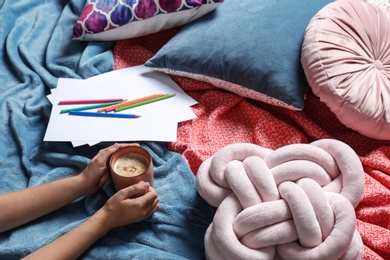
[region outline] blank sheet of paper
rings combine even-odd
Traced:
[[[43,141],[69,141],[76,144],[93,143],[104,141],[164,141],[171,142],[176,141],[177,123],[195,118],[195,115],[190,107],[198,102],[189,96],[167,75],[153,70],[140,65],[103,74],[84,80],[59,78],[57,88],[48,97],[53,105],[47,129]],[[98,99],[117,98],[124,98],[130,100],[158,93],[165,94],[175,94],[175,96],[164,100],[115,113],[137,114],[142,116],[134,119],[95,117],[72,116],[65,113],[61,115],[60,110],[84,105],[57,105],[60,100]],[[96,111],[96,109],[86,111]]]

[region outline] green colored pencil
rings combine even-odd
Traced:
[[[119,101],[115,102],[111,102],[98,104],[86,106],[78,107],[74,108],[64,109],[60,111],[61,115],[63,113],[69,113],[69,111],[80,111],[92,109],[108,106],[116,104],[123,102],[124,101]]]
[[[114,110],[117,112],[132,108],[148,104],[162,100],[175,96],[175,94],[166,94],[166,95],[159,97],[144,101],[137,103],[122,107],[120,107]]]

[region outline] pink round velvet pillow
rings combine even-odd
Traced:
[[[302,48],[301,61],[308,81],[314,93],[327,105],[343,124],[365,136],[382,140],[390,140],[390,11],[376,6],[361,0],[341,0],[330,3],[320,10],[312,19],[307,28]]]

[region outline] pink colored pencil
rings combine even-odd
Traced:
[[[151,95],[139,98],[132,100],[126,101],[118,104],[105,107],[98,109],[98,112],[104,112],[102,111],[109,112],[113,111],[116,109],[121,107],[130,105],[148,100],[159,97],[165,95],[163,94],[153,94]]]
[[[114,98],[112,99],[98,99],[80,100],[67,100],[59,101],[58,105],[62,105],[79,104],[87,104],[102,103],[106,103],[113,102],[122,101],[125,99],[119,98]]]

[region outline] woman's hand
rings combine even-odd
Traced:
[[[131,146],[139,146],[139,144],[132,143],[122,144],[115,143],[115,144],[99,151],[92,159],[91,161],[78,177],[79,177],[86,189],[85,191],[87,194],[91,194],[97,192],[106,182],[110,177],[109,169],[108,164],[110,157],[113,153],[121,148]]]
[[[142,182],[123,189],[112,196],[100,210],[95,213],[92,217],[75,228],[54,241],[31,254],[24,259],[78,259],[81,254],[100,238],[113,228],[137,222],[151,216],[158,208],[158,196],[154,189],[147,182]]]
[[[110,176],[107,162],[112,154],[119,149],[123,147],[138,145],[139,144],[115,144],[107,148],[100,150],[96,156],[91,161],[85,169],[78,175],[62,179],[37,186],[4,194],[0,194],[0,206],[1,210],[0,219],[0,232],[3,232],[26,223],[64,206],[82,196],[96,192],[103,186]]]
[[[159,200],[158,195],[154,189],[148,182],[141,182],[123,189],[114,194],[106,203],[92,218],[98,218],[107,232],[111,229],[141,221],[153,215],[153,214],[159,207]]]

